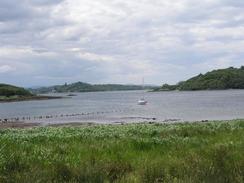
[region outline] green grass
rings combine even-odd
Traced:
[[[227,122],[194,123],[178,124],[141,124],[119,125],[105,125],[74,127],[45,127],[29,129],[6,129],[0,130],[0,182],[139,182],[184,182],[189,183],[194,182],[201,182],[240,183],[244,181],[244,119]]]
[[[14,100],[19,98],[20,97],[15,95],[13,96],[8,96],[10,97],[4,96],[0,96],[0,100],[9,100],[13,99]]]
[[[0,96],[4,96],[9,97],[17,95],[18,96],[32,96],[32,94],[28,91],[23,88],[11,85],[5,84],[0,83]]]

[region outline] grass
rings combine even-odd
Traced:
[[[170,182],[181,183],[201,182],[240,183],[244,182],[244,119],[227,122],[192,123],[178,124],[139,124],[117,125],[105,125],[74,127],[41,127],[29,129],[6,129],[0,130],[0,182],[114,182]]]

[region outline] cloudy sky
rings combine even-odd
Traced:
[[[22,86],[37,86],[68,83],[79,81],[94,83],[141,83],[142,77],[145,77],[145,81],[152,84],[175,83],[200,73],[204,73],[210,70],[232,66],[238,67],[244,64],[244,0],[238,0],[126,0],[16,0],[0,0],[0,82],[14,84]]]

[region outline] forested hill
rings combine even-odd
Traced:
[[[108,84],[94,85],[82,82],[77,82],[75,83],[69,84],[59,85],[48,87],[43,87],[35,89],[29,89],[34,93],[45,93],[56,92],[60,93],[65,92],[85,92],[102,91],[113,91],[132,90],[142,90],[143,88],[142,86],[136,85],[128,85],[112,84]],[[152,87],[145,87],[145,89],[152,89]]]
[[[201,74],[186,81],[180,82],[175,85],[171,85],[165,84],[161,87],[154,90],[156,91],[160,91],[177,90],[212,90],[233,89],[244,89],[244,66],[243,66],[239,68],[234,68],[232,67],[225,69],[214,70],[205,74]]]
[[[23,88],[11,85],[5,84],[0,84],[0,103],[7,102],[14,102],[23,101],[36,100],[40,100],[57,99],[61,98],[63,97],[55,96],[44,96],[36,95],[27,90]]]
[[[32,94],[28,91],[23,88],[17,87],[12,85],[4,84],[0,84],[0,96],[4,97],[19,96],[32,96]]]

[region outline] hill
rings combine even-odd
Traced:
[[[46,93],[55,92],[59,93],[72,92],[87,92],[106,91],[114,91],[133,90],[142,90],[143,88],[142,86],[136,85],[129,85],[111,84],[99,84],[101,85],[96,84],[94,85],[82,82],[76,82],[76,83],[60,85],[53,86],[47,87],[43,87],[35,89],[29,89],[34,93]],[[153,88],[148,86],[144,88],[146,89]]]
[[[26,90],[23,88],[11,85],[5,84],[0,84],[0,96],[4,97],[19,96],[32,96],[32,94],[27,90]]]
[[[171,85],[165,84],[161,87],[154,90],[155,91],[159,91],[180,90],[182,91],[187,90],[191,91],[196,90],[213,90],[234,89],[244,89],[244,66],[243,66],[239,68],[234,68],[232,67],[225,69],[214,70],[203,75],[204,74],[199,74],[199,75],[189,79],[189,80],[181,82],[175,85]]]
[[[58,99],[62,97],[54,96],[41,96],[33,94],[29,91],[23,88],[11,85],[5,84],[0,84],[0,103],[5,102],[15,102],[19,101],[36,100],[43,100],[54,99]]]

